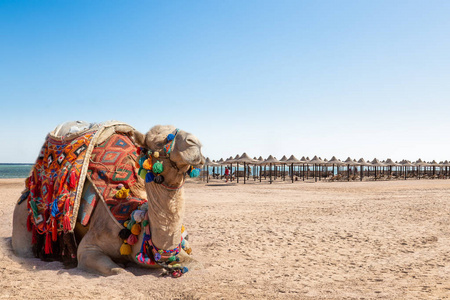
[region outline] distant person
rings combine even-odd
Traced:
[[[230,170],[227,166],[225,169],[225,177],[227,183],[230,176]]]

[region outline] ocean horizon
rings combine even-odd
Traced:
[[[34,164],[35,163],[0,163],[0,178],[24,178],[28,177],[32,168]]]

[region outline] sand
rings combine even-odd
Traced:
[[[184,222],[189,232],[195,258],[203,265],[202,269],[192,270],[179,279],[160,277],[160,270],[148,270],[132,266],[126,268],[127,273],[109,277],[104,277],[74,269],[63,269],[60,262],[47,263],[36,259],[16,258],[10,250],[13,208],[23,186],[23,179],[2,179],[0,183],[0,298],[67,299],[285,299],[369,299],[373,298],[396,299],[450,299],[450,180],[421,180],[382,182],[294,183],[224,185],[219,182],[208,185],[197,183],[186,184],[187,207]]]

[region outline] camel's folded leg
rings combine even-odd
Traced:
[[[33,257],[32,244],[32,233],[27,230],[27,220],[28,214],[27,203],[28,202],[24,201],[19,204],[16,204],[14,211],[13,218],[12,244],[12,247],[16,255],[23,257]]]
[[[99,273],[106,276],[115,275],[126,271],[118,266],[108,255],[103,252],[101,248],[95,245],[89,244],[89,236],[85,236],[78,247],[77,253],[78,263],[78,268],[85,270]]]

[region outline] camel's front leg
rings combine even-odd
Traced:
[[[89,232],[83,239],[80,244],[77,251],[78,264],[78,268],[93,272],[97,272],[101,274],[106,276],[115,275],[126,271],[122,268],[117,265],[101,248],[94,244],[89,243]]]

